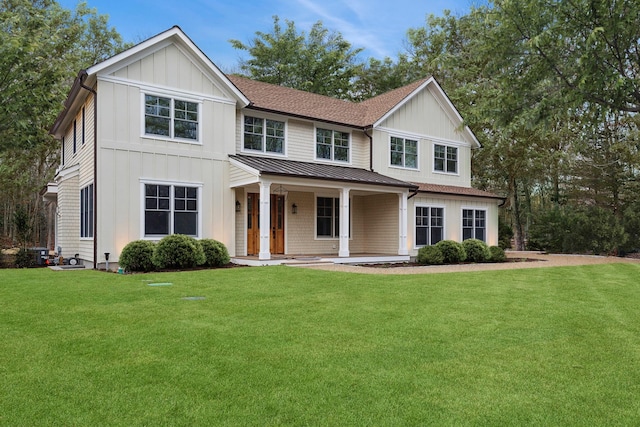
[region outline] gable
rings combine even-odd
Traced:
[[[447,105],[446,98],[440,98],[438,92],[429,84],[428,86],[418,91],[412,96],[408,98],[394,110],[380,120],[377,125],[381,128],[405,131],[412,134],[429,136],[444,140],[456,141],[475,146],[473,139],[469,137],[459,115],[452,105]]]
[[[163,87],[173,88],[188,92],[204,94],[215,97],[231,99],[230,90],[224,89],[224,83],[205,69],[189,52],[173,43],[161,48],[148,53],[143,57],[109,72],[108,76],[119,79]]]

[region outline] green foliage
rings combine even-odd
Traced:
[[[241,68],[247,78],[338,98],[350,99],[352,81],[360,67],[356,57],[363,49],[353,49],[350,43],[346,41],[340,33],[330,31],[322,26],[322,22],[318,21],[312,27],[308,35],[304,32],[298,32],[293,21],[285,21],[287,27],[283,29],[278,16],[273,16],[274,26],[272,33],[258,31],[255,38],[248,44],[235,40],[229,40],[235,49],[247,51],[252,58],[241,63]]]
[[[627,242],[623,245],[623,249],[627,252],[636,251],[640,251],[640,200],[635,204],[630,206],[624,211],[623,222],[624,229],[628,236]]]
[[[443,240],[434,245],[442,252],[443,258],[443,262],[446,264],[453,264],[465,261],[466,259],[466,255],[465,250],[461,243],[451,240]]]
[[[217,240],[209,239],[202,239],[198,241],[202,249],[205,256],[206,260],[203,265],[211,267],[220,267],[225,265],[230,262],[230,257],[227,249],[225,245]]]
[[[499,216],[499,246],[503,249],[507,249],[511,248],[511,240],[514,235],[513,231],[510,225],[509,225]]]
[[[18,252],[16,253],[15,258],[15,266],[18,268],[29,268],[36,267],[37,265],[34,253],[24,248],[20,248]]]
[[[18,237],[20,242],[23,247],[27,245],[27,243],[30,239],[32,232],[32,228],[29,221],[29,217],[23,206],[19,206],[14,213],[13,223]]]
[[[628,237],[620,220],[613,213],[598,207],[587,207],[575,208],[567,206],[561,209],[556,209],[540,214],[536,221],[531,228],[532,244],[538,249],[561,253],[580,253],[611,254],[616,253],[619,248],[624,247]]]
[[[502,262],[506,261],[506,255],[504,249],[503,249],[499,246],[492,246],[488,247],[490,255],[488,261],[493,262]]]
[[[433,246],[424,246],[419,249],[416,261],[421,264],[434,265],[438,265],[443,264],[444,260],[444,256],[440,248],[432,245]]]
[[[119,257],[119,265],[126,271],[132,272],[137,271],[148,272],[154,270],[153,256],[156,244],[150,241],[144,240],[137,240],[129,243],[124,247]]]
[[[466,256],[466,261],[480,263],[487,261],[490,257],[490,253],[487,244],[483,241],[476,239],[465,239],[462,243]]]
[[[202,247],[195,238],[189,236],[178,234],[174,234],[162,238],[156,247],[153,256],[153,262],[159,269],[184,269],[193,268],[203,264],[207,261],[204,253]]]

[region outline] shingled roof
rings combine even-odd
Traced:
[[[469,196],[498,199],[505,199],[493,193],[473,188],[445,185],[422,183],[414,183],[418,188],[418,192],[434,193],[438,193],[452,195]]]
[[[251,102],[250,107],[261,110],[287,114],[293,116],[361,128],[369,127],[382,117],[421,86],[430,79],[419,80],[413,83],[359,103],[352,102],[253,80],[234,75],[227,76],[231,81]]]
[[[389,186],[407,188],[415,190],[417,185],[373,172],[365,169],[341,166],[289,160],[261,157],[242,155],[229,155],[229,158],[237,161],[249,167],[258,171],[262,174],[326,180],[344,182]]]

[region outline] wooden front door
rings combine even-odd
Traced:
[[[284,254],[284,215],[285,203],[284,196],[271,195],[270,204],[270,252],[273,254]],[[260,232],[259,228],[260,220],[260,206],[258,193],[249,193],[247,196],[247,255],[255,255],[259,254],[260,248]]]

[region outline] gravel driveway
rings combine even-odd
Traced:
[[[304,268],[308,268],[368,274],[416,274],[494,270],[514,269],[548,267],[616,263],[635,263],[640,265],[640,259],[582,255],[568,255],[548,254],[526,251],[519,252],[507,251],[507,257],[513,259],[526,259],[526,260],[501,263],[447,265],[437,266],[385,267],[370,267],[340,264],[329,264],[305,265]]]

